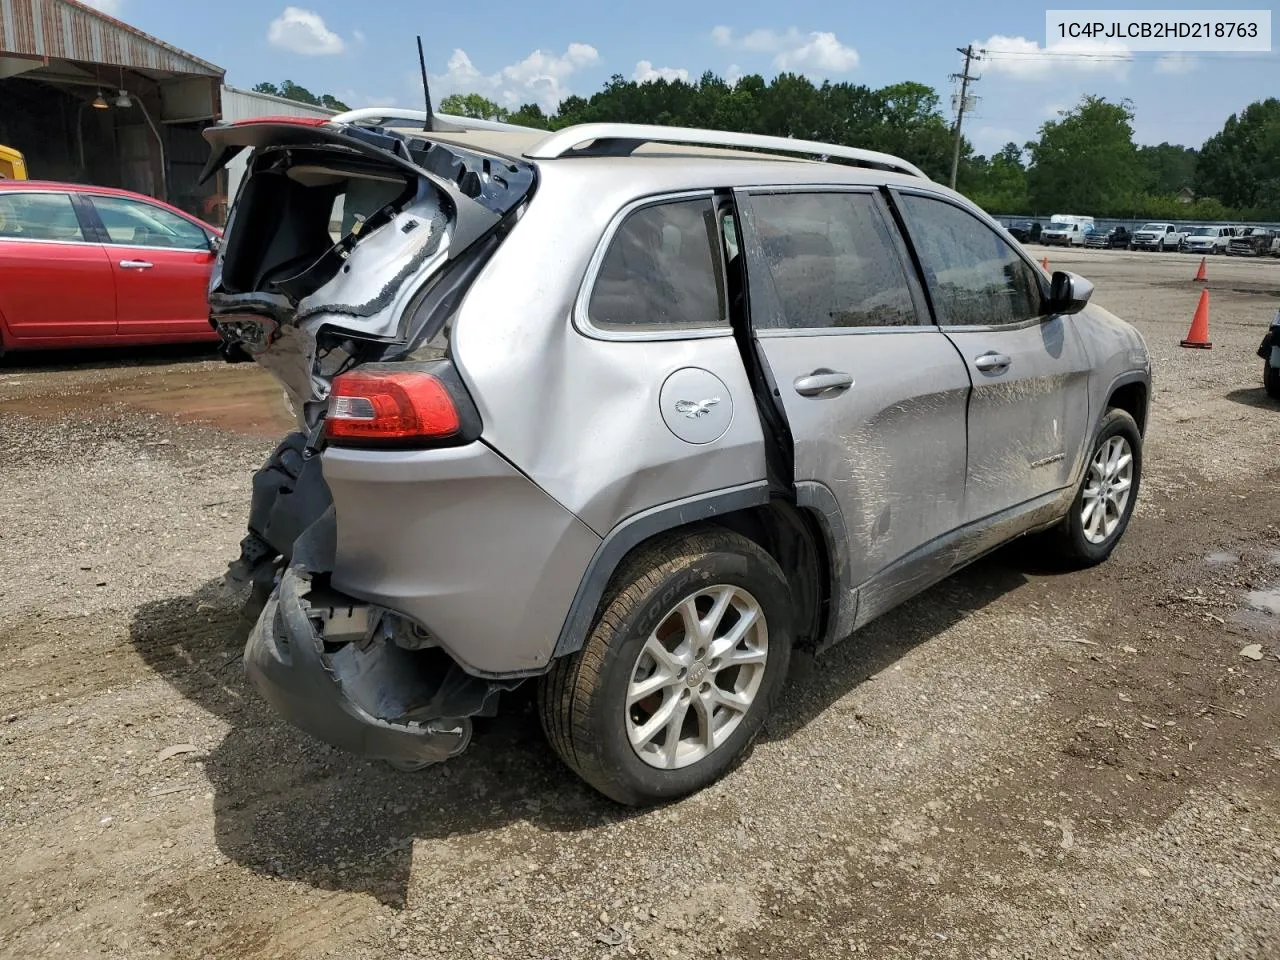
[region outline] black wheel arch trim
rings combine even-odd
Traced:
[[[702,520],[766,504],[771,499],[768,480],[759,481],[705,493],[648,509],[623,520],[606,535],[587,566],[562,627],[552,656],[553,660],[577,652],[584,644],[607,586],[625,556],[638,545],[658,534]]]
[[[796,506],[809,511],[818,521],[825,541],[829,572],[828,599],[829,610],[825,626],[825,634],[818,644],[817,653],[822,652],[854,632],[856,622],[858,594],[851,580],[851,570],[848,553],[848,538],[842,510],[836,497],[829,487],[819,481],[806,480],[795,482]]]
[[[1136,370],[1132,370],[1115,377],[1106,391],[1106,397],[1108,402],[1120,388],[1135,383],[1143,384],[1144,390],[1142,416],[1140,422],[1140,433],[1145,433],[1145,427],[1148,421],[1151,398],[1151,379],[1148,373]],[[1099,426],[1106,413],[1106,407],[1099,412],[1098,421]]]

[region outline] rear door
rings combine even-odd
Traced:
[[[199,225],[157,205],[134,198],[92,194],[87,197],[101,222],[115,280],[118,319],[117,332],[119,337],[160,340],[214,339],[216,335],[208,322],[207,289],[214,258],[209,234]]]
[[[751,190],[738,193],[748,264],[751,326],[777,390],[793,441],[794,480],[824,485],[837,501],[848,537],[849,585],[857,586],[882,573],[887,587],[859,600],[858,621],[863,622],[900,598],[896,585],[909,592],[912,579],[937,579],[951,568],[951,556],[942,538],[961,523],[966,463],[965,412],[970,386],[968,373],[950,341],[929,321],[923,295],[911,274],[907,255],[882,199],[873,189],[805,188],[801,190]]]
[[[937,322],[968,365],[973,384],[968,416],[969,453],[964,518],[969,524],[1018,508],[1070,484],[1089,432],[1089,360],[1069,318],[1045,314],[1043,274],[978,216],[947,197],[903,191],[895,195],[922,268]]]
[[[110,263],[100,244],[87,239],[69,192],[24,190],[0,193],[0,318],[6,323],[8,340],[31,346],[53,346],[66,338],[86,338],[77,341],[84,345],[111,341],[116,323],[114,281]]]

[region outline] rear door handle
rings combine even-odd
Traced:
[[[136,269],[143,270],[153,268],[153,263],[143,260],[120,260],[119,267],[126,269]]]
[[[1011,358],[1006,355],[990,352],[977,357],[974,361],[974,365],[980,372],[998,372],[1008,368],[1011,364]]]
[[[854,385],[854,378],[848,373],[834,371],[824,368],[820,368],[807,375],[802,376],[796,379],[793,384],[796,391],[802,396],[813,397],[833,396],[848,389]]]

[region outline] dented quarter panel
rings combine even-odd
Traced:
[[[601,538],[482,442],[461,447],[419,451],[377,451],[329,447],[322,455],[324,477],[332,495],[338,526],[332,583],[336,589],[403,614],[420,624],[469,672],[487,677],[539,672],[551,659],[568,608]]]
[[[739,350],[728,330],[697,339],[621,340],[590,336],[574,326],[573,311],[590,260],[614,215],[636,197],[635,182],[617,176],[616,167],[589,160],[544,164],[537,197],[471,288],[460,312],[453,336],[453,358],[482,415],[484,439],[601,536],[626,518],[657,505],[766,478],[763,433]],[[689,365],[703,368],[723,380],[734,412],[726,433],[713,443],[695,444],[680,441],[664,423],[658,392],[670,374]],[[699,169],[666,163],[653,166],[656,195],[696,188]],[[564,230],[565,210],[574,210],[575,229]],[[670,192],[660,189],[663,178],[671,183]],[[717,184],[711,169],[706,186]]]

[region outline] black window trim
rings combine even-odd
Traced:
[[[903,188],[896,185],[887,186],[895,221],[911,255],[911,259],[919,281],[924,290],[933,324],[945,332],[984,332],[1017,331],[1035,327],[1059,316],[1053,313],[1045,313],[1014,324],[938,325],[937,311],[925,279],[923,267],[906,223],[899,199],[901,195],[913,195],[943,202],[976,218],[1008,245],[1009,239],[996,221],[979,208],[959,201],[954,197],[929,190],[912,187]],[[1041,267],[1014,241],[1009,247],[1028,267],[1039,282],[1043,303],[1048,301],[1050,284]]]
[[[693,329],[632,331],[600,328],[593,324],[589,315],[589,304],[599,272],[616,234],[625,220],[632,214],[642,209],[674,202],[701,199],[714,201],[717,192],[713,187],[650,195],[633,200],[615,213],[605,230],[588,264],[574,304],[571,321],[578,332],[592,339],[610,341],[638,341],[653,342],[734,337],[727,313],[724,325]]]
[[[44,196],[59,195],[68,197],[82,234],[82,240],[67,240],[45,239],[0,236],[0,243],[29,243],[63,245],[98,245],[99,241],[93,235],[93,231],[82,212],[77,199],[77,193],[70,190],[51,187],[47,188],[0,189],[0,196],[40,195]]]
[[[752,279],[753,268],[760,272],[765,281],[766,309],[781,312],[771,274],[767,266],[759,264],[760,244],[756,231],[751,196],[789,193],[846,193],[871,195],[876,210],[880,213],[893,240],[894,252],[903,271],[916,315],[916,323],[912,325],[793,327],[759,329],[751,322],[752,335],[761,339],[807,336],[843,336],[933,333],[938,332],[924,286],[916,271],[912,252],[905,242],[893,211],[885,201],[881,187],[873,184],[825,183],[795,183],[774,185],[756,185],[734,189],[736,204],[743,214],[739,229],[744,248],[749,290],[756,295]]]
[[[86,190],[74,195],[79,197],[92,221],[101,243],[108,247],[131,247],[142,250],[193,252],[201,252],[202,248],[192,248],[165,246],[151,246],[116,242],[112,240],[94,201],[97,199],[122,200],[153,208],[169,215],[176,216],[190,224],[205,236],[205,251],[213,253],[212,236],[204,224],[189,216],[137,196],[123,196]]]

